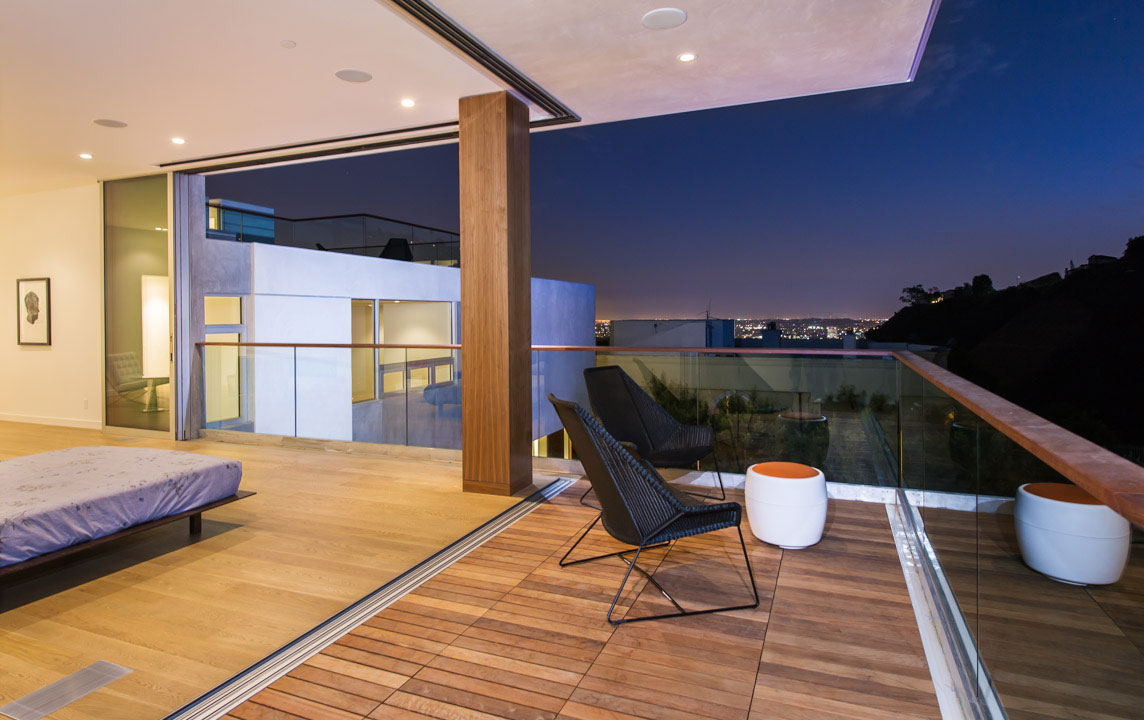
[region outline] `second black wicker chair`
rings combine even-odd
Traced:
[[[631,622],[754,608],[759,605],[759,597],[741,529],[742,508],[737,502],[706,503],[664,481],[652,466],[637,459],[602,427],[599,422],[576,403],[561,400],[550,394],[549,398],[561,420],[583,465],[585,473],[600,502],[600,513],[580,536],[559,562],[562,567],[616,557],[627,563],[627,570],[607,613],[608,622],[615,625]],[[753,603],[687,611],[646,571],[637,564],[642,551],[681,539],[729,528],[737,529],[753,595]],[[613,619],[613,613],[633,569],[639,572],[675,606],[675,612],[633,618]],[[594,527],[601,522],[605,530],[616,540],[637,547],[628,550],[574,560],[567,559]],[[630,561],[625,555],[635,552]]]
[[[584,376],[589,398],[593,411],[610,434],[620,441],[634,444],[641,458],[660,468],[677,468],[694,467],[699,460],[710,454],[714,462],[719,488],[719,500],[725,499],[726,495],[715,451],[715,437],[713,428],[708,425],[684,425],[674,418],[647,393],[619,366],[613,365],[584,369]]]

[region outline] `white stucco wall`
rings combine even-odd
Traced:
[[[352,384],[350,351],[346,349],[302,348],[253,348],[247,359],[248,375],[252,392],[254,431],[260,433],[337,440],[352,440]],[[322,343],[350,343],[351,317],[349,298],[264,295],[252,294],[248,307],[248,335],[255,342]]]
[[[595,289],[592,285],[534,278],[531,285],[532,299],[532,345],[595,346]],[[587,408],[588,404],[583,378],[583,368],[595,366],[595,355],[591,352],[572,352],[549,351],[533,353],[533,440],[561,429],[561,423],[546,396],[550,393],[562,399],[576,401]]]

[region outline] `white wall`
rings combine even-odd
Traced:
[[[351,299],[459,300],[459,273],[457,269],[266,244],[251,244],[251,278],[247,340],[253,342],[318,343],[352,343]],[[297,435],[310,438],[345,440],[353,439],[352,366],[349,349],[298,349],[297,389],[290,350],[256,349],[250,380],[256,433],[295,435],[295,404],[293,390],[297,391]]]
[[[330,252],[254,243],[251,247],[252,293],[369,299],[432,300],[460,301],[460,273],[458,269]]]
[[[253,348],[253,362],[247,355],[252,379],[254,432],[260,433],[337,440],[352,440],[352,380],[350,350],[329,348],[299,348],[295,351],[289,348]],[[255,342],[316,343],[343,344],[351,341],[351,311],[349,298],[280,296],[255,294],[250,299],[248,328],[255,328]]]
[[[586,284],[531,278],[532,345],[595,346],[595,286]],[[550,392],[561,399],[576,401],[587,408],[588,403],[582,370],[596,365],[594,352],[533,352],[533,385],[534,389],[533,440],[561,429],[562,425],[547,397]]]
[[[101,357],[101,194],[97,183],[78,187],[28,194],[0,197],[0,389],[0,419],[95,428],[101,427],[104,363]],[[15,280],[24,277],[51,277],[51,347],[21,346],[16,345]]]
[[[707,347],[707,324],[705,320],[619,320],[612,323],[612,345],[618,347]],[[715,332],[717,339],[721,333]]]

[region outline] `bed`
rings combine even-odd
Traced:
[[[238,491],[242,468],[239,461],[177,451],[112,446],[108,447],[79,447],[0,461],[0,575],[96,544],[182,518],[190,518],[191,533],[201,532],[201,512],[253,494]]]

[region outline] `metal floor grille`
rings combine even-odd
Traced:
[[[132,672],[132,670],[106,661],[99,661],[25,696],[0,707],[0,713],[14,720],[39,720],[119,678]]]

